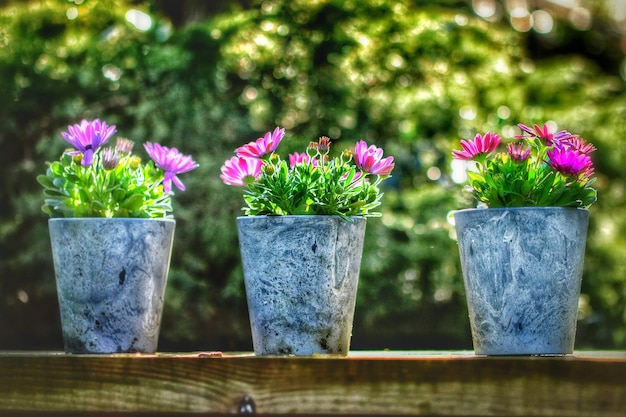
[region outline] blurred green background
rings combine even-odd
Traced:
[[[448,212],[473,205],[449,156],[459,140],[490,129],[512,136],[515,124],[550,121],[594,143],[600,201],[592,207],[576,344],[577,349],[626,349],[626,63],[626,5],[624,1],[547,0],[523,1],[318,0],[214,1],[66,0],[0,1],[0,349],[63,349],[46,217],[41,211],[42,193],[35,179],[66,146],[59,133],[83,118],[100,118],[117,125],[118,134],[139,142],[156,141],[193,155],[201,168],[183,176],[188,192],[178,192],[174,202],[177,228],[159,347],[160,351],[252,350],[235,224],[243,202],[240,190],[220,183],[219,168],[235,149],[278,125],[288,130],[282,150],[302,150],[309,141],[326,134],[340,150],[363,138],[396,157],[396,168],[383,196],[383,218],[369,219],[353,333],[352,349],[472,349],[457,248]]]

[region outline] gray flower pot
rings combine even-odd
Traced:
[[[475,209],[456,211],[454,215],[475,354],[487,355],[521,355],[568,354],[573,352],[589,213],[586,209],[542,207],[524,207],[504,209]]]
[[[335,216],[255,216],[251,217],[239,217],[237,221],[254,350],[256,355],[311,355],[320,353],[346,355],[349,350],[366,222],[366,218],[354,217],[349,222]]]
[[[68,353],[111,353],[134,352],[152,353],[156,351],[175,226],[175,221],[170,219],[77,218],[55,218],[49,220],[49,226],[65,350]]]

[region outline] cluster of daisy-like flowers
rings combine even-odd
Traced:
[[[496,152],[502,141],[498,134],[489,131],[483,135],[477,134],[473,140],[460,140],[462,150],[453,150],[454,159],[475,162],[475,168],[468,172],[469,184],[476,199],[480,203],[490,207],[535,206],[588,207],[596,201],[596,191],[591,186],[594,182],[594,167],[590,154],[596,150],[595,146],[576,135],[564,130],[552,134],[547,124],[530,127],[520,123],[518,127],[523,132],[506,145],[506,152]]]
[[[289,155],[288,162],[282,159],[275,151],[285,135],[285,130],[277,127],[272,132],[268,132],[262,137],[235,150],[236,155],[225,162],[221,169],[220,177],[225,184],[248,187],[244,196],[247,206],[244,210],[247,215],[273,214],[278,215],[318,214],[337,215],[344,217],[354,215],[369,216],[380,215],[369,211],[380,204],[381,193],[378,186],[382,180],[389,177],[394,167],[393,157],[383,157],[383,150],[373,145],[369,146],[362,140],[356,143],[354,150],[344,150],[338,157],[330,158],[330,139],[324,136],[319,138],[317,142],[310,142],[305,153],[296,152]]]
[[[132,153],[134,142],[124,138],[118,138],[115,146],[105,146],[116,131],[116,126],[109,126],[106,122],[95,119],[70,126],[61,135],[74,148],[64,152],[59,160],[48,164],[46,175],[39,175],[38,180],[44,188],[45,201],[43,211],[54,217],[164,217],[172,210],[171,205],[172,184],[184,192],[185,187],[177,175],[193,170],[198,166],[190,156],[181,154],[176,148],[169,148],[156,143],[147,142],[144,147],[151,159],[148,163],[142,164],[141,158]]]

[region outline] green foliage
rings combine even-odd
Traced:
[[[272,118],[277,125],[311,136],[325,134],[336,141],[348,135],[384,142],[390,138],[403,138],[412,142],[416,135],[423,137],[453,131],[458,107],[469,106],[480,112],[486,106],[500,105],[515,92],[493,88],[519,73],[516,62],[520,57],[520,38],[510,31],[489,28],[477,21],[455,20],[455,12],[431,6],[413,9],[407,1],[383,2],[372,0],[358,2],[297,0],[288,2],[269,1],[244,13],[221,16],[209,22],[211,32],[219,42],[223,76],[241,93],[240,100],[248,108],[253,126],[265,127]],[[495,61],[503,68],[494,68]],[[489,98],[482,96],[489,89]]]
[[[37,180],[44,188],[45,201],[42,210],[52,217],[130,217],[139,218],[166,217],[171,210],[171,195],[164,193],[162,183],[164,175],[162,171],[155,167],[153,161],[142,164],[139,158],[129,153],[122,155],[114,168],[105,168],[102,156],[103,152],[99,152],[94,155],[94,163],[86,167],[82,166],[79,158],[73,157],[66,152],[61,156],[60,160],[50,163],[45,175],[38,176]]]
[[[371,183],[362,175],[357,176],[356,167],[347,163],[338,157],[316,167],[309,163],[296,164],[291,170],[283,159],[263,167],[263,174],[258,181],[250,185],[244,198],[248,206],[244,211],[248,215],[274,214],[279,215],[336,215],[346,218],[350,216],[375,216],[380,214],[369,212],[380,204],[381,194],[378,189],[378,181]]]
[[[393,167],[393,158],[388,157],[382,160],[382,148],[370,147],[371,153],[377,156],[370,155],[364,141],[357,147],[354,156],[350,150],[344,150],[339,156],[329,159],[330,141],[325,137],[321,137],[319,143],[313,142],[307,147],[306,154],[291,154],[290,159],[296,157],[301,160],[287,162],[274,152],[264,156],[265,161],[257,176],[244,179],[247,184],[244,199],[247,205],[244,209],[245,215],[336,215],[346,219],[350,216],[377,217],[380,213],[370,211],[380,205],[382,194],[379,188],[381,182],[388,177]],[[353,162],[356,158],[360,161],[366,156],[373,165],[365,168],[360,162]],[[238,164],[241,160],[236,157],[226,162]]]
[[[582,207],[587,208],[596,201],[596,191],[591,187],[593,179],[589,181],[580,181],[574,180],[553,169],[545,163],[537,166],[536,161],[526,160],[519,163],[506,154],[498,154],[494,159],[486,162],[486,166],[478,172],[468,172],[470,186],[473,188],[473,194],[476,200],[483,203],[492,208],[501,207],[545,206],[566,207]]]
[[[589,208],[597,199],[597,192],[592,186],[596,179],[592,177],[593,165],[589,155],[595,148],[581,139],[565,131],[555,134],[562,136],[557,140],[548,133],[547,126],[540,128],[536,125],[535,129],[545,133],[547,137],[543,137],[524,126],[534,136],[525,138],[525,143],[509,144],[506,152],[493,153],[491,149],[474,154],[471,148],[463,152],[455,151],[457,159],[464,160],[471,159],[475,164],[475,169],[467,173],[474,198],[479,202],[490,208],[505,207],[545,206]],[[498,139],[493,143],[497,146],[500,142],[499,136],[488,133],[484,137],[477,135],[474,140],[464,143],[464,147],[481,147],[488,137]]]

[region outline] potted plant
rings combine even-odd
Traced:
[[[305,153],[292,153],[288,160],[282,159],[275,151],[284,136],[284,129],[278,128],[255,141],[236,149],[236,155],[223,164],[221,178],[226,184],[245,187],[245,216],[237,217],[237,223],[254,350],[256,355],[310,355],[320,353],[346,355],[349,349],[364,236],[367,217],[381,215],[371,210],[379,206],[382,194],[379,188],[380,182],[389,177],[394,166],[393,157],[383,158],[383,150],[360,140],[353,150],[346,150],[334,157],[330,157],[330,139],[324,136],[309,144]]]
[[[61,135],[73,148],[63,152],[59,160],[49,163],[46,174],[37,177],[44,190],[45,199],[42,210],[50,216],[49,225],[65,351],[71,353],[155,352],[157,346],[166,281],[168,272],[175,225],[171,212],[172,183],[182,190],[186,189],[177,175],[198,167],[194,160],[175,149],[148,142],[143,146],[152,160],[144,164],[132,151],[133,141],[119,137],[115,146],[107,145],[116,128],[96,119],[71,126]]]
[[[551,133],[548,125],[529,127],[519,123],[522,132],[508,143],[505,150],[501,150],[501,137],[495,133],[477,134],[474,139],[461,141],[462,150],[452,151],[455,159],[469,162],[468,180],[473,196],[479,204],[478,208],[456,211],[453,215],[457,235],[475,353],[490,355],[539,354],[567,354],[573,351],[589,214],[588,209],[596,200],[594,169],[590,155],[596,148],[578,136],[565,131]]]

